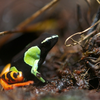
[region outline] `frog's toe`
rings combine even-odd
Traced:
[[[26,84],[27,85],[33,84],[35,82],[33,81],[27,81]]]
[[[36,77],[40,78],[42,76],[40,75],[42,74],[38,73],[37,72]]]

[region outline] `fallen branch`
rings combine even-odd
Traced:
[[[39,10],[30,17],[28,18],[23,22],[16,27],[18,28],[22,28],[29,24],[31,22],[45,11],[54,5],[58,0],[54,0],[52,1]]]
[[[81,40],[79,41],[74,42],[76,43],[70,44],[67,45],[67,42],[70,38],[71,40],[73,36],[80,35],[86,32],[96,25],[100,23],[100,20],[99,20],[95,23],[93,24],[95,25],[93,25],[81,32],[78,32],[70,36],[65,40],[65,44],[67,47],[77,45],[75,44],[80,44],[80,42],[81,42],[88,38],[88,36],[87,36]],[[91,35],[90,33],[89,37]]]
[[[60,0],[52,0],[52,1],[39,10],[30,17],[26,19],[26,20],[21,23],[14,29],[13,30],[0,32],[0,35],[8,34],[9,33],[13,33],[22,32],[22,28],[25,29],[23,28],[27,26],[25,25],[27,25],[40,15],[45,11],[51,7],[56,3],[58,3],[56,2]]]
[[[98,0],[97,1],[100,5],[100,1]]]

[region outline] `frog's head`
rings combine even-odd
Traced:
[[[52,35],[52,36],[45,38],[38,47],[40,48],[41,52],[40,56],[40,60],[38,64],[39,65],[41,65],[41,62],[42,64],[47,54],[57,42],[58,40],[58,35]]]
[[[53,35],[49,37],[48,37],[42,41],[40,45],[39,46],[39,47],[44,54],[46,52],[47,54],[48,50],[49,52],[51,48],[55,45],[58,40],[58,35]]]

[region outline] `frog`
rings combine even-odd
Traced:
[[[57,42],[58,40],[58,35],[54,34],[45,33],[43,34],[38,38],[30,43],[19,53],[12,59],[11,63],[7,64],[4,68],[0,75],[0,83],[2,87],[6,90],[13,89],[16,87],[24,86],[32,84],[34,84],[34,78],[35,78],[41,82],[44,83],[46,82],[45,79],[44,79],[39,71],[39,70],[41,67],[48,53],[53,47]]]

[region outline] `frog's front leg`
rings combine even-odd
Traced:
[[[38,79],[44,83],[45,81],[41,76],[41,74],[37,71],[38,69],[38,62],[39,64],[41,49],[40,51],[39,47],[35,46],[30,48],[25,52],[24,57],[24,62],[32,67],[31,69],[31,73],[35,75]]]
[[[14,89],[16,87],[24,86],[29,85],[35,83],[32,81],[23,82],[21,83],[9,84],[2,79],[0,79],[1,86],[6,90]]]
[[[31,73],[35,75],[38,79],[44,83],[45,81],[42,77],[41,75],[42,74],[37,71],[38,67],[38,64],[39,60],[35,60],[33,65],[31,69]]]

